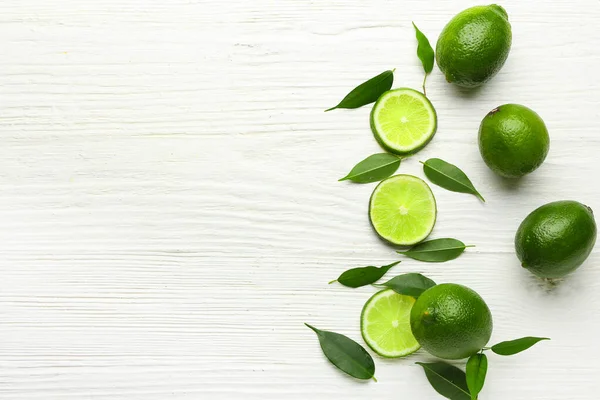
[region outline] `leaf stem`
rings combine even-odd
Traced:
[[[374,375],[372,378],[373,381],[377,383],[378,381]]]
[[[423,92],[423,93],[426,97],[426,82],[428,74],[426,73],[424,77],[424,79],[422,84]]]
[[[338,281],[336,280],[338,279],[335,279],[329,282],[328,283],[328,284],[332,284]]]
[[[466,245],[463,247],[468,248],[472,248],[477,246],[475,245]]]

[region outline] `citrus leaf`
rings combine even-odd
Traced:
[[[370,156],[360,162],[344,177],[338,181],[350,180],[356,183],[369,183],[379,181],[392,175],[397,170],[402,160],[397,156],[387,153],[378,153]]]
[[[467,246],[459,240],[451,238],[441,238],[420,243],[406,251],[398,251],[398,253],[419,261],[434,262],[443,262],[455,259],[461,255],[467,247],[473,247],[471,246]]]
[[[484,385],[488,366],[488,361],[486,355],[481,352],[470,357],[466,366],[466,380],[471,396],[471,400],[476,400]]]
[[[516,354],[528,349],[537,343],[544,340],[550,340],[549,338],[533,337],[522,337],[524,338],[516,339],[511,341],[507,341],[499,343],[491,347],[491,350],[495,353],[499,355],[508,356]]]
[[[423,367],[428,380],[434,389],[441,395],[452,400],[472,400],[467,386],[465,373],[461,370],[449,364],[443,362],[427,363],[423,363],[417,362],[417,364]]]
[[[418,29],[414,22],[412,22],[416,32],[416,36],[418,44],[417,54],[422,63],[425,73],[428,74],[432,72],[434,64],[434,60],[435,56],[434,51],[429,41],[425,35]]]
[[[381,267],[369,266],[350,269],[344,272],[335,280],[330,282],[330,284],[336,282],[336,281],[347,287],[356,288],[375,283],[377,281],[387,273],[391,268],[400,263],[400,261],[398,261]]]
[[[382,94],[390,89],[393,83],[393,76],[394,70],[388,70],[362,83],[345,96],[339,104],[324,111],[330,111],[338,108],[353,109],[375,102]]]
[[[475,188],[470,180],[464,172],[454,165],[437,158],[432,158],[423,163],[424,167],[424,173],[431,182],[441,187],[451,191],[456,192],[472,194],[478,197],[481,201],[485,202],[484,198],[481,195]]]
[[[418,28],[414,22],[412,22],[415,29],[418,45],[417,50],[417,54],[423,66],[425,73],[424,79],[422,84],[423,92],[426,96],[426,82],[428,74],[432,72],[434,64],[435,54],[433,49],[430,44],[429,40],[427,38]]]
[[[360,345],[351,339],[343,335],[333,332],[320,330],[306,323],[304,324],[316,333],[320,343],[321,348],[324,354],[333,365],[347,374],[356,378],[365,380],[370,379],[374,379],[375,367],[373,359],[367,351]]]
[[[418,273],[408,273],[406,274],[400,275],[393,278],[385,283],[376,286],[384,286],[393,289],[396,293],[417,298],[426,290],[436,285],[434,281]]]

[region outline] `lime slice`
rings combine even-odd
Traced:
[[[424,181],[411,175],[397,175],[380,182],[371,195],[369,210],[369,215],[372,225],[377,233],[383,238],[396,245],[413,245],[425,239],[432,232],[436,219],[436,203],[432,191]]]
[[[381,356],[390,358],[401,357],[412,354],[421,347],[412,334],[410,323],[410,312],[415,301],[413,297],[398,294],[391,289],[386,289],[375,294],[366,302],[361,315],[361,331],[363,338],[370,348]]]
[[[401,88],[385,92],[377,101],[372,110],[370,120],[372,130],[378,142],[388,151],[398,154],[407,154],[415,152],[425,146],[435,134],[437,126],[437,116],[434,108],[428,99],[421,93],[415,90],[407,88]]]

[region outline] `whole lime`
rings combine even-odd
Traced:
[[[476,353],[484,347],[490,339],[493,327],[491,312],[482,298],[474,291],[464,286],[456,284],[441,284],[428,289],[419,296],[411,311],[411,328],[414,336],[421,346],[431,354],[437,357],[447,359],[459,359],[466,358]]]
[[[438,39],[436,47],[436,58],[438,66],[445,76],[447,81],[463,87],[477,87],[491,79],[503,66],[508,56],[512,41],[512,35],[511,28],[506,11],[501,6],[493,4],[486,6],[476,6],[465,10],[455,16],[443,29]]]
[[[483,118],[479,130],[479,147],[481,155],[488,167],[501,176],[509,178],[516,178],[521,177],[537,169],[543,162],[548,154],[550,142],[548,131],[544,122],[539,115],[532,110],[522,105],[514,104],[505,104],[494,109]]]
[[[595,244],[597,233],[597,229],[592,210],[588,207],[576,201],[557,201],[542,206],[530,213],[521,224],[516,234],[515,241],[516,253],[523,266],[539,277],[546,278],[560,278],[575,270],[587,259]]]

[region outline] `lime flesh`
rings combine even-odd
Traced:
[[[372,225],[377,233],[384,239],[396,245],[413,245],[425,239],[431,232],[435,224],[437,211],[435,199],[429,186],[422,179],[409,175],[396,175],[381,182],[375,189],[371,197],[369,208],[369,215]]]
[[[435,134],[437,126],[437,116],[434,108],[427,98],[421,93],[412,89],[402,88],[389,91],[383,94],[375,104],[371,113],[371,128],[375,137],[382,147],[389,151],[400,155],[413,153],[425,146]]]
[[[392,358],[405,356],[413,353],[421,347],[411,332],[410,319],[411,309],[416,300],[412,297],[398,294],[391,289],[387,289],[377,293],[368,300],[363,309],[361,316],[361,331],[363,338],[370,348],[378,354],[384,357]]]

